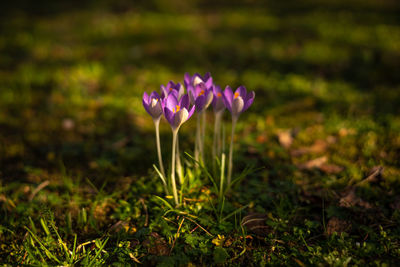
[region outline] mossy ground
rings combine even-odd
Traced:
[[[0,262],[11,265],[98,264],[124,266],[128,264],[193,265],[227,264],[234,265],[393,265],[400,258],[400,74],[400,6],[394,1],[256,1],[153,1],[130,2],[120,1],[88,1],[75,5],[69,2],[17,1],[2,7],[0,45]],[[183,73],[211,72],[217,85],[237,87],[242,84],[257,93],[254,105],[240,117],[236,135],[234,174],[238,176],[250,164],[258,170],[248,174],[226,197],[223,208],[208,176],[188,166],[189,182],[184,191],[184,208],[172,209],[156,196],[164,197],[162,185],[152,167],[156,160],[153,124],[141,105],[142,92],[155,90],[170,80],[182,81]],[[183,151],[192,152],[195,123],[193,119],[182,127],[180,144]],[[162,122],[161,131],[164,159],[169,163],[171,135],[169,126]],[[212,136],[212,116],[210,112],[208,135]],[[226,112],[226,133],[230,131],[229,117]]]

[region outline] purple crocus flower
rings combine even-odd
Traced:
[[[171,93],[173,93],[175,94],[177,99],[180,100],[184,93],[184,88],[181,83],[176,83],[176,84],[172,81],[170,81],[166,86],[162,85],[160,86],[161,92],[161,98],[164,99]]]
[[[224,89],[223,98],[225,104],[227,108],[232,114],[233,118],[238,118],[240,114],[249,108],[253,102],[255,97],[255,95],[254,91],[247,93],[246,87],[242,86],[241,86],[233,93],[231,88],[228,86]]]
[[[219,86],[214,85],[213,88],[213,98],[212,102],[213,108],[215,113],[222,112],[225,108],[225,104],[223,98],[223,92]]]
[[[144,91],[142,102],[145,109],[148,113],[152,116],[153,120],[159,120],[161,116],[163,113],[163,109],[162,100],[158,93],[154,91],[149,95],[145,92]]]
[[[213,80],[210,73],[208,72],[203,76],[199,75],[201,74],[196,73],[192,76],[187,73],[185,73],[184,78],[184,84],[188,91],[190,86],[194,88],[197,85],[201,83],[203,83],[205,84],[207,88],[211,88],[211,87],[213,84]]]
[[[164,115],[167,120],[171,126],[172,130],[175,131],[186,121],[193,115],[195,109],[195,105],[189,108],[189,98],[187,94],[183,95],[179,102],[175,94],[169,94],[165,100],[164,105]]]
[[[204,83],[200,83],[194,87],[189,87],[188,94],[189,94],[190,102],[196,106],[196,112],[200,112],[206,109],[211,104],[213,97],[212,87],[208,89]]]

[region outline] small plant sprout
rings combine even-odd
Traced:
[[[231,183],[232,169],[233,144],[234,140],[234,133],[236,124],[240,114],[249,108],[253,102],[255,97],[255,93],[254,91],[247,93],[246,87],[241,86],[233,93],[231,88],[228,86],[224,89],[223,98],[226,108],[231,112],[232,118],[232,126],[230,148],[229,152],[228,167],[227,185],[229,189]]]
[[[163,177],[165,182],[165,172],[163,164],[162,156],[161,151],[160,140],[159,129],[159,125],[160,119],[163,113],[163,102],[161,98],[157,92],[153,91],[149,96],[146,92],[143,95],[143,97],[142,102],[145,109],[150,115],[153,119],[154,124],[156,133],[156,141],[158,157],[160,170]]]
[[[195,156],[196,160],[202,159],[199,161],[203,162],[204,152],[205,123],[206,115],[205,111],[211,103],[213,98],[212,86],[212,78],[210,77],[207,81],[208,84],[211,84],[208,88],[207,85],[200,77],[195,75],[194,81],[195,85],[189,85],[188,90],[189,95],[191,103],[196,106],[197,116],[196,134],[195,151]]]
[[[175,94],[169,94],[165,100],[164,105],[164,115],[171,127],[173,136],[172,141],[172,147],[171,180],[173,194],[176,205],[179,205],[179,203],[176,185],[175,176],[175,169],[176,147],[177,137],[180,126],[185,122],[193,115],[195,109],[195,105],[190,108],[189,98],[187,94],[183,95],[179,102]]]

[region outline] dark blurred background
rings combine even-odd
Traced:
[[[400,6],[397,0],[372,0],[246,1],[183,1],[173,0],[135,1],[17,1],[3,2],[0,12],[0,177],[5,180],[28,179],[35,172],[53,172],[64,168],[80,175],[91,175],[100,179],[104,176],[120,176],[146,173],[156,156],[148,153],[154,150],[152,122],[141,106],[142,92],[155,90],[170,80],[182,81],[184,72],[211,72],[217,84],[236,87],[243,84],[257,93],[255,104],[243,118],[255,131],[243,142],[250,144],[259,136],[272,136],[281,128],[304,128],[317,124],[323,125],[326,135],[351,127],[356,128],[359,151],[351,154],[350,161],[377,155],[382,149],[388,156],[374,160],[396,167],[400,141],[397,136],[400,126],[398,115],[400,110]],[[165,123],[162,127],[163,141],[169,149],[169,129]],[[189,143],[193,126],[190,122],[182,133]],[[269,145],[260,141],[258,145],[262,158]],[[363,144],[373,142],[372,148],[364,149]],[[246,133],[246,123],[238,128]],[[192,149],[189,144],[183,149]],[[312,141],[305,139],[298,143]]]

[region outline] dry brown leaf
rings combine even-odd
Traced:
[[[297,164],[297,167],[301,170],[310,170],[315,168],[319,169],[319,170],[329,174],[336,174],[341,172],[345,169],[343,167],[333,164],[329,164],[327,163],[328,159],[327,156],[322,156],[306,162],[304,163]]]
[[[284,148],[288,149],[290,147],[293,142],[293,138],[292,131],[290,130],[286,130],[284,131],[278,132],[278,138],[279,142]]]
[[[348,221],[342,220],[336,217],[332,217],[328,222],[327,226],[327,230],[326,230],[328,235],[332,235],[335,232],[339,233],[345,232],[351,230],[351,223]]]
[[[164,256],[169,255],[169,253],[170,249],[167,243],[158,233],[154,232],[152,232],[148,238],[144,241],[143,241],[142,245],[148,249],[148,253],[155,255]]]
[[[312,146],[308,147],[302,147],[298,149],[294,150],[291,151],[291,155],[296,157],[299,156],[306,154],[314,153],[316,154],[325,152],[328,146],[326,141],[322,140],[316,140]]]
[[[304,170],[306,169],[307,170],[315,168],[319,168],[322,165],[327,162],[328,158],[326,156],[322,156],[312,160],[308,161],[304,163],[300,164],[297,165],[298,168]]]
[[[266,220],[268,216],[267,214],[259,213],[250,213],[242,219],[241,225],[245,227],[248,231],[257,235],[257,236],[264,237],[268,235],[271,231],[270,227],[266,225]]]
[[[319,169],[324,172],[330,174],[336,174],[341,172],[345,169],[341,166],[336,165],[334,164],[324,164],[320,166]]]
[[[349,189],[344,193],[339,202],[339,205],[342,207],[349,207],[358,206],[368,209],[370,209],[374,207],[368,202],[363,200],[355,194],[355,187],[353,187]]]

